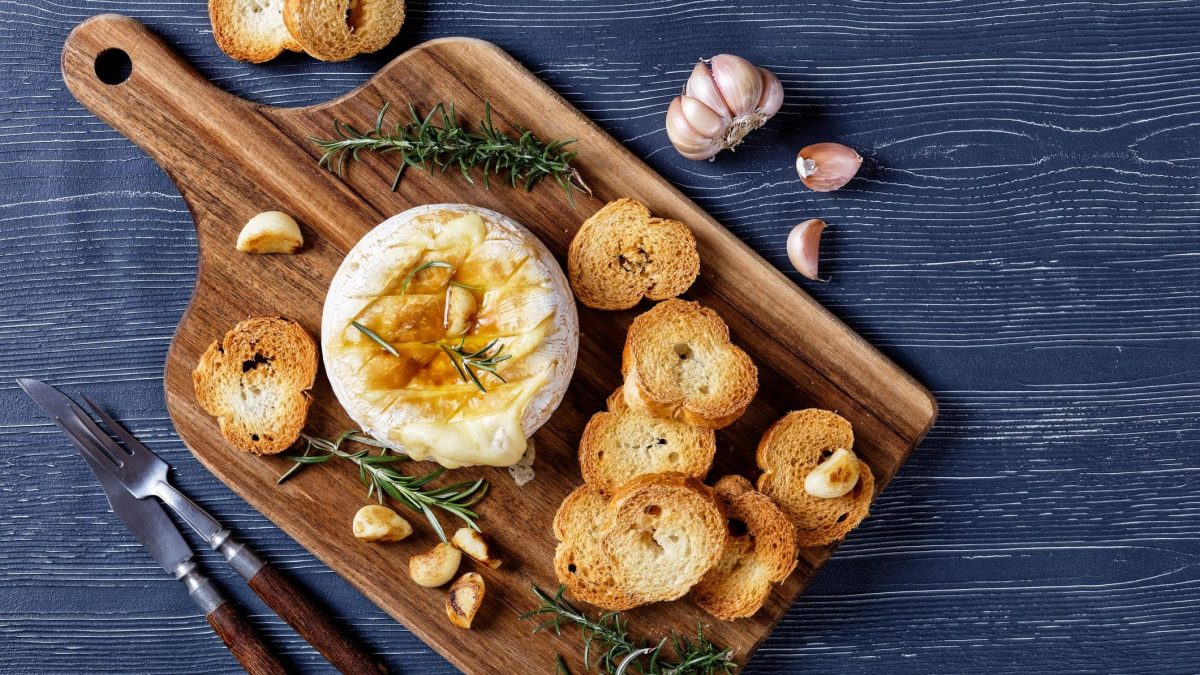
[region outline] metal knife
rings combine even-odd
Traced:
[[[205,613],[208,622],[249,674],[281,675],[287,672],[212,582],[199,572],[196,563],[192,561],[194,554],[160,504],[152,500],[141,500],[132,496],[119,481],[94,460],[65,427],[58,416],[47,409],[33,392],[47,386],[34,380],[17,381],[51,417],[54,422],[68,437],[92,470],[102,487],[113,512],[136,537],[160,566],[185,584],[192,599]],[[67,399],[66,404],[75,405]]]
[[[72,439],[81,452],[96,462],[93,466],[120,482],[128,493],[137,498],[158,497],[226,559],[257,595],[340,671],[355,675],[387,672],[387,668],[362,650],[315,605],[273,568],[240,542],[212,516],[173,487],[168,480],[168,465],[127,431],[85,398],[96,414],[125,445],[118,445],[80,408],[53,387],[39,381],[26,379],[17,381],[37,403]]]

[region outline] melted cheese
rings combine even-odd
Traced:
[[[578,337],[574,306],[561,270],[545,248],[523,228],[492,212],[472,207],[419,207],[387,221],[367,235],[346,258],[330,286],[322,323],[322,344],[327,373],[340,402],[366,432],[407,452],[415,459],[436,461],[449,468],[474,465],[509,466],[519,461],[527,449],[526,439],[558,404],[574,366]],[[508,358],[495,365],[496,373],[472,369],[487,392],[480,391],[449,352],[475,352],[491,344]],[[353,324],[361,324],[388,343],[390,351]]]

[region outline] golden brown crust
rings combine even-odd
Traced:
[[[652,217],[648,209],[635,199],[623,198],[607,204],[584,222],[570,244],[568,255],[568,274],[572,288],[581,303],[596,309],[614,310],[631,308],[643,299],[661,300],[677,296],[687,290],[698,276],[700,264],[694,236],[683,222]]]
[[[702,480],[711,466],[716,449],[715,434],[710,430],[694,427],[678,420],[654,416],[648,412],[624,406],[619,389],[610,398],[610,411],[596,413],[586,425],[578,449],[580,468],[585,482],[610,496],[631,479],[640,475],[675,471]]]
[[[602,545],[612,561],[614,577],[618,585],[646,602],[673,600],[685,594],[718,561],[728,533],[723,508],[713,495],[712,490],[694,478],[677,473],[641,475],[627,483],[613,496],[602,536]]]
[[[405,19],[405,5],[403,0],[284,0],[283,19],[289,31],[298,43],[311,56],[324,61],[344,61],[358,54],[377,51],[389,44],[399,31]]]
[[[299,46],[286,27],[282,14],[284,0],[268,0],[264,3],[247,0],[209,0],[208,9],[214,37],[220,49],[233,59],[254,63],[261,63],[275,58],[285,49],[298,50]]]
[[[729,520],[740,524],[740,528],[732,528],[720,559],[691,591],[691,597],[706,611],[723,620],[732,620],[753,616],[769,596],[772,585],[787,578],[797,564],[797,547],[794,527],[787,515],[768,497],[752,489],[750,482],[740,476],[725,476],[716,483],[714,491],[724,504]]]
[[[201,357],[193,373],[194,389],[200,406],[217,418],[223,435],[238,450],[259,454],[273,454],[285,450],[297,440],[304,426],[311,401],[309,391],[313,386],[318,366],[317,346],[311,336],[295,321],[281,317],[255,317],[239,323],[220,340],[213,343]]]
[[[672,299],[664,301],[636,318],[630,327],[623,352],[624,400],[627,405],[643,408],[658,416],[675,417],[697,427],[716,429],[727,426],[741,416],[757,392],[758,384],[757,368],[745,352],[730,341],[728,327],[714,311],[695,302]]]
[[[804,488],[804,479],[829,453],[838,448],[852,449],[854,438],[850,423],[839,415],[826,410],[809,409],[790,412],[769,428],[760,441],[756,454],[757,465],[764,471],[757,481],[758,490],[775,500],[796,525],[798,543],[802,546],[821,546],[839,540],[852,530],[867,516],[874,493],[874,480],[870,467],[860,459],[860,478],[854,489],[842,497],[827,499],[810,495]]]
[[[555,552],[555,572],[560,582],[566,586],[570,594],[580,600],[611,611],[624,610],[643,604],[642,600],[619,586],[613,576],[611,561],[601,546],[600,531],[607,518],[608,500],[598,490],[584,484],[568,495],[561,504],[553,519],[553,532],[559,543]]]

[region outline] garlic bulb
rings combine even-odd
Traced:
[[[819,219],[810,219],[795,226],[789,235],[786,246],[788,258],[796,269],[805,277],[812,280],[818,280],[818,252],[821,234],[826,227],[826,223]]]
[[[748,133],[760,127],[780,109],[783,99],[782,84],[773,74],[737,56],[722,54],[712,58],[707,66],[703,60],[696,64],[682,94],[672,101],[666,115],[666,129],[671,142],[684,158],[696,160],[710,159],[723,149],[734,149]]]
[[[820,192],[827,192],[839,189],[854,177],[861,165],[862,159],[856,151],[842,144],[825,142],[807,146],[798,153],[796,164],[797,170],[802,181],[808,188]]]

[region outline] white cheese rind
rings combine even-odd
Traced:
[[[510,466],[520,460],[526,448],[526,439],[545,423],[562,400],[575,367],[578,350],[578,318],[573,296],[563,271],[546,246],[523,226],[497,212],[469,205],[441,204],[416,207],[390,218],[363,237],[348,254],[331,282],[322,317],[322,346],[326,372],[334,392],[352,419],[367,433],[380,440],[397,445],[419,459],[431,459],[451,468],[474,465]],[[531,384],[537,387],[521,410],[500,410],[468,420],[398,418],[379,413],[379,399],[368,396],[363,386],[338,358],[343,347],[340,337],[350,321],[371,300],[367,290],[371,274],[384,274],[390,267],[410,264],[416,254],[400,248],[415,218],[442,211],[480,216],[487,226],[489,246],[508,241],[516,252],[531,253],[552,291],[553,311],[542,338],[524,367],[541,371]],[[413,247],[429,246],[429,237],[414,233]]]

